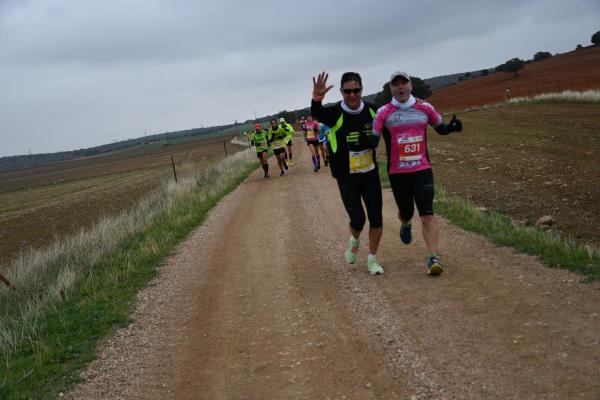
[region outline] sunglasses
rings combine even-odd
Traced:
[[[362,90],[362,88],[356,88],[352,89],[342,89],[342,92],[347,95],[351,94],[351,93],[355,94],[359,94]]]

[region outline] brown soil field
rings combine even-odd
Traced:
[[[597,162],[600,152],[600,104],[522,104],[495,107],[458,114],[464,125],[464,131],[447,136],[439,136],[431,129],[429,133],[429,150],[437,183],[453,194],[473,200],[476,204],[501,213],[525,224],[534,224],[541,216],[550,215],[558,222],[554,227],[563,234],[584,243],[598,245],[600,238],[600,167]]]
[[[498,73],[462,82],[456,85],[442,88],[433,93],[427,100],[436,106],[437,110],[444,111],[458,110],[485,104],[494,104],[505,100],[505,88],[510,87],[512,97],[525,97],[543,93],[575,90],[600,89],[600,46],[591,46],[570,52],[557,55],[541,61],[529,63],[520,71],[516,77],[511,73]]]
[[[225,157],[224,141],[229,154],[242,150],[242,146],[229,144],[230,137],[213,137],[201,139],[195,138],[165,146],[161,145],[148,146],[79,159],[53,165],[0,173],[0,270],[20,252],[30,248],[39,248],[48,245],[57,238],[70,234],[92,225],[102,217],[113,215],[133,205],[144,195],[154,190],[166,179],[173,179],[171,156],[175,159],[177,174],[184,174],[189,170]]]

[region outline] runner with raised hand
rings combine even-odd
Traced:
[[[283,176],[288,167],[285,161],[285,152],[286,154],[285,143],[286,133],[278,124],[277,119],[271,119],[271,126],[268,132],[268,140],[271,145],[274,154],[277,160],[278,165],[280,169],[280,176]]]
[[[441,116],[432,105],[413,96],[410,75],[399,70],[390,77],[390,87],[393,97],[391,101],[378,109],[373,125],[374,140],[378,141],[379,136],[384,136],[387,154],[387,170],[396,203],[399,209],[400,227],[400,239],[405,245],[412,242],[411,221],[414,214],[414,204],[416,204],[423,227],[422,232],[429,254],[427,265],[429,275],[439,275],[445,270],[439,259],[438,248],[438,228],[433,209],[434,189],[434,180],[427,149],[426,130],[428,123],[441,135],[462,131],[462,123],[454,115],[448,125],[444,124]]]
[[[262,128],[262,124],[257,123],[254,130],[250,133],[250,141],[251,145],[255,146],[257,155],[261,163],[261,166],[264,171],[264,178],[269,178],[268,167],[268,137],[268,132]]]
[[[372,275],[383,274],[384,270],[378,261],[376,256],[383,230],[382,217],[382,195],[375,154],[371,133],[372,123],[375,112],[372,105],[364,103],[361,98],[362,88],[362,80],[359,74],[354,72],[347,72],[342,75],[340,92],[343,100],[329,107],[323,107],[322,102],[326,94],[334,85],[327,85],[328,74],[322,71],[317,78],[313,77],[313,94],[311,104],[311,114],[322,123],[330,127],[328,149],[330,156],[330,168],[332,175],[337,181],[343,203],[350,219],[349,229],[351,234],[345,254],[346,262],[355,263],[359,246],[359,239],[366,220],[362,202],[364,202],[369,223],[369,253],[367,261],[368,272]]]

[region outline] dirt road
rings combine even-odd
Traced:
[[[414,243],[406,247],[398,240],[396,210],[390,190],[384,192],[384,233],[379,258],[386,271],[383,276],[371,277],[366,272],[367,237],[363,238],[358,262],[353,266],[346,264],[342,254],[348,237],[347,220],[335,182],[326,168],[312,173],[309,150],[296,138],[294,167],[281,179],[271,158],[271,179],[264,180],[259,169],[210,213],[209,217],[166,262],[159,277],[140,294],[133,324],[103,344],[99,359],[83,374],[86,381],[65,397],[91,399],[426,399],[600,399],[600,284],[580,284],[580,277],[565,271],[547,269],[533,258],[491,244],[486,240],[441,221],[441,249],[449,270],[439,277],[426,276],[424,245],[417,222]]]

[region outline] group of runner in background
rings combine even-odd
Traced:
[[[280,176],[283,176],[289,167],[293,165],[293,138],[295,131],[292,125],[288,124],[283,117],[278,120],[275,118],[271,120],[269,129],[264,129],[260,123],[255,124],[255,128],[250,134],[250,144],[256,148],[256,152],[264,172],[264,178],[269,178],[268,152],[270,147],[275,156],[280,170]],[[310,116],[300,118],[300,127],[303,133],[304,139],[311,153],[311,157],[315,173],[321,169],[321,161],[322,159],[326,168],[329,164],[328,150],[326,146],[328,138],[329,128],[315,120]]]
[[[264,129],[260,123],[255,124],[255,128],[250,134],[250,142],[252,146],[255,146],[257,155],[261,163],[262,168],[264,172],[264,178],[269,178],[268,152],[270,147],[275,155],[280,172],[280,176],[283,176],[290,166],[287,165],[293,165],[293,155],[292,148],[293,144],[294,128],[281,117],[278,122],[277,118],[271,120],[269,129]]]

